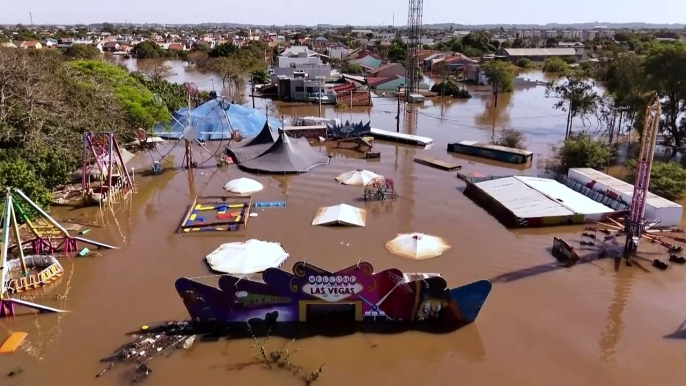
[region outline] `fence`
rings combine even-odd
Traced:
[[[348,107],[359,106],[371,106],[373,105],[370,91],[357,91],[353,90],[347,91],[343,91],[337,92],[337,103],[345,103]]]

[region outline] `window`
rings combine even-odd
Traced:
[[[296,86],[295,88],[295,92],[304,92],[304,87],[302,86]]]
[[[307,87],[307,93],[312,93],[314,92],[314,88],[312,87]]]

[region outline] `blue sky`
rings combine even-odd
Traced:
[[[227,22],[271,25],[298,24],[313,25],[317,24],[390,25],[395,12],[395,25],[406,24],[407,12],[407,0],[349,0],[343,1],[321,0],[264,0],[260,1],[232,0],[163,0],[120,0],[114,1],[58,0],[26,0],[20,1],[0,0],[0,24],[30,24],[29,13],[32,11],[34,24],[61,24],[111,22],[156,23],[182,23]],[[451,22],[463,24],[526,24],[604,22],[686,23],[686,0],[641,1],[637,0],[578,0],[566,2],[550,0],[490,0],[486,9],[481,2],[446,0],[424,0],[424,23],[436,23]]]

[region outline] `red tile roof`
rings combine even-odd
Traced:
[[[388,63],[390,64],[383,65],[369,72],[372,74],[378,74],[380,71],[397,66],[399,66],[399,64],[397,63]]]
[[[379,85],[395,79],[397,78],[395,77],[367,77],[366,80],[367,84],[371,87],[375,87]]]
[[[353,84],[348,82],[346,83],[337,85],[333,87],[333,91],[337,92],[348,91],[356,89],[356,86]]]

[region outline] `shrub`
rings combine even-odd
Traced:
[[[655,161],[652,166],[649,190],[653,193],[670,200],[678,199],[684,196],[686,192],[686,169],[676,161],[666,162]],[[634,160],[629,160],[626,165],[630,172],[629,174],[630,182],[633,183],[635,176],[635,170],[636,164]]]
[[[564,141],[563,145],[559,149],[556,158],[558,159],[560,168],[559,172],[563,173],[572,168],[590,168],[599,169],[607,165],[614,155],[614,149],[601,141],[593,138],[589,134],[581,133]]]
[[[527,146],[525,142],[526,138],[523,133],[515,129],[504,129],[498,132],[498,136],[492,143],[495,145],[519,149],[525,149]]]
[[[434,84],[431,88],[431,91],[444,96],[450,96],[461,99],[468,99],[472,97],[468,90],[463,88],[459,88],[458,85],[451,81],[447,81]]]
[[[530,59],[526,58],[522,58],[518,60],[516,64],[518,67],[526,69],[531,68],[533,67],[533,63]]]
[[[558,73],[562,73],[567,70],[569,66],[567,62],[562,59],[558,57],[550,57],[545,60],[543,67],[544,72]]]

